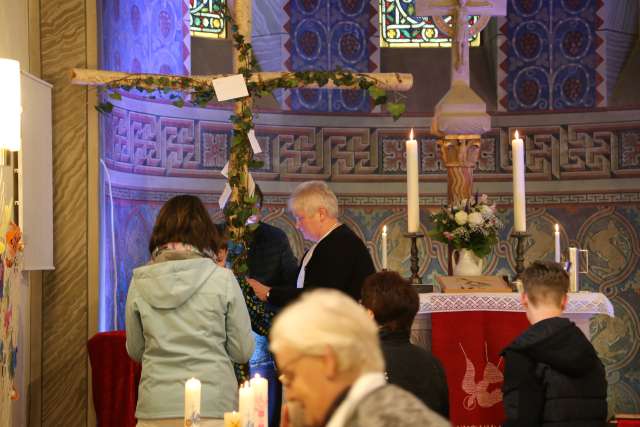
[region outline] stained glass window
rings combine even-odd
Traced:
[[[415,17],[415,0],[379,0],[380,42],[380,47],[447,47],[451,45],[451,39],[439,31],[431,17]],[[470,39],[470,46],[480,46],[480,33]],[[469,21],[471,25],[478,20],[478,16],[470,16]],[[449,22],[452,17],[446,17],[444,21]]]
[[[190,31],[192,36],[196,36],[214,38],[226,38],[225,4],[227,0],[190,0]]]

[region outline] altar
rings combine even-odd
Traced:
[[[450,417],[452,426],[480,425],[487,426],[499,426],[504,419],[502,403],[503,362],[500,351],[529,326],[524,310],[520,304],[520,295],[516,293],[463,293],[459,294],[425,293],[420,295],[420,308],[412,329],[412,342],[431,350],[443,363],[447,376],[450,400]],[[570,294],[564,316],[570,319],[590,338],[589,321],[595,315],[614,316],[613,305],[602,293],[579,292]]]

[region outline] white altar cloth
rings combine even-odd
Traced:
[[[519,293],[461,293],[457,294],[449,293],[420,293],[420,308],[418,314],[443,313],[448,312],[477,311],[525,312],[520,303]],[[569,293],[565,315],[572,317],[576,315],[592,315],[603,314],[614,317],[613,305],[604,294],[591,292]]]

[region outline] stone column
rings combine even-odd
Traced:
[[[450,205],[460,200],[470,198],[473,192],[473,171],[477,162],[480,151],[480,146],[481,142],[480,135],[447,135],[442,139],[438,140],[442,158],[448,170],[448,180],[447,184],[448,198],[448,202]]]

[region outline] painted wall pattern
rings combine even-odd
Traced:
[[[152,73],[189,75],[191,70],[189,19],[190,0],[102,0],[100,10],[100,24],[102,28],[100,36],[100,63],[102,69],[139,73]]]
[[[375,177],[375,181],[403,181],[406,172],[405,151],[406,129],[380,127],[344,128],[309,126],[278,126],[257,124],[256,133],[263,151],[258,158],[264,161],[264,167],[255,171],[258,178],[287,180],[328,179],[335,181],[350,181]],[[111,115],[102,117],[102,128],[104,132],[104,159],[115,170],[153,176],[218,177],[228,158],[231,127],[225,123],[181,117],[165,117],[116,107]],[[554,180],[640,177],[640,121],[633,122],[582,125],[578,124],[517,128],[525,137],[527,173],[528,180]],[[511,127],[499,127],[483,135],[482,150],[475,176],[478,181],[511,179],[510,143]],[[435,138],[426,128],[416,128],[416,137],[419,141],[420,172],[423,180],[446,180],[446,169],[440,157]]]
[[[284,46],[289,58],[285,60],[285,67],[291,71],[344,69],[353,71],[372,72],[378,70],[379,60],[377,20],[377,0],[289,0],[283,7],[288,19],[283,28],[289,37]],[[303,89],[288,92],[285,102],[289,108],[296,111],[337,112],[370,111],[372,106],[363,90],[319,90]]]
[[[639,346],[640,320],[637,313],[640,302],[640,192],[627,193],[628,201],[614,202],[609,193],[582,195],[570,193],[528,198],[528,230],[533,234],[527,253],[527,262],[536,259],[551,259],[553,255],[552,229],[556,222],[562,224],[562,246],[575,245],[590,250],[591,272],[583,282],[585,289],[603,292],[614,304],[616,317],[597,316],[592,322],[593,343],[607,366],[611,411],[640,412],[640,359]],[[340,196],[341,219],[360,235],[371,251],[376,266],[380,268],[381,256],[379,251],[382,227],[385,223],[389,230],[389,267],[409,276],[409,243],[402,235],[406,228],[406,216],[402,196],[371,196],[371,188],[363,185],[363,195]],[[148,257],[146,247],[155,217],[163,202],[174,194],[164,192],[138,191],[114,187],[114,202],[116,222],[116,248],[119,277],[117,300],[119,325],[123,325],[124,308],[126,292],[132,269],[146,262]],[[512,274],[515,263],[508,235],[512,226],[512,212],[509,206],[510,197],[496,197],[500,204],[499,215],[506,225],[501,235],[501,241],[486,261],[485,274]],[[265,220],[287,231],[295,254],[300,257],[306,248],[305,243],[295,229],[295,221],[284,210],[286,195],[266,197]],[[426,239],[420,243],[421,262],[420,273],[426,282],[432,281],[434,274],[443,274],[446,269],[446,249],[442,244]],[[444,195],[422,200],[421,213],[424,231],[429,228],[428,212],[437,208],[445,199]],[[200,195],[208,205],[215,221],[222,221],[222,213],[216,209],[216,194]]]
[[[499,243],[486,261],[486,274],[511,274],[515,263],[509,233],[512,226],[511,197],[497,188],[511,178],[510,139],[513,124],[566,121],[555,125],[517,126],[526,137],[527,182],[571,182],[570,190],[542,190],[528,193],[528,230],[533,234],[527,253],[528,260],[552,257],[552,224],[562,223],[562,246],[577,245],[590,250],[591,271],[583,283],[587,289],[601,291],[612,300],[617,318],[596,317],[591,324],[595,345],[608,367],[612,411],[640,412],[640,317],[640,191],[629,183],[640,177],[640,121],[632,119],[638,115],[612,111],[606,114],[591,113],[548,115],[542,121],[539,115],[494,116],[495,128],[483,136],[482,151],[476,170],[476,180],[489,185],[491,198],[500,206],[499,213],[506,224]],[[110,292],[106,302],[108,311],[116,313],[119,328],[123,326],[123,309],[132,269],[147,262],[147,243],[155,217],[163,202],[174,195],[163,183],[181,177],[182,189],[198,193],[207,204],[214,219],[222,222],[222,214],[215,205],[223,183],[219,174],[228,157],[230,134],[226,111],[211,110],[198,113],[157,106],[165,114],[152,114],[132,102],[118,105],[110,116],[102,116],[102,155],[110,170],[131,180],[126,186],[122,181],[113,187],[115,262],[103,255],[103,278]],[[358,117],[358,127],[336,126],[335,116],[314,116],[286,113],[260,115],[256,129],[265,167],[253,172],[257,180],[288,182],[320,178],[341,185],[355,185],[358,191],[339,194],[343,219],[367,244],[378,267],[382,261],[379,251],[382,224],[389,227],[390,267],[409,275],[409,245],[401,235],[406,228],[404,193],[386,189],[405,180],[404,141],[406,137],[405,124],[382,126],[380,118]],[[288,194],[267,194],[265,219],[286,231],[297,256],[301,256],[307,244],[297,232],[291,217],[284,210]],[[420,168],[423,181],[446,181],[446,171],[433,138],[425,127],[417,128],[420,150]],[[446,250],[441,244],[426,239],[420,243],[421,260],[420,273],[426,282],[446,270]],[[429,229],[428,213],[446,202],[446,194],[422,194],[421,200],[423,228]],[[603,179],[609,179],[609,189],[594,191],[589,187]],[[103,199],[104,220],[109,222],[109,197]],[[102,232],[106,249],[113,243],[108,232]],[[118,271],[117,286],[113,287],[113,265]],[[627,189],[617,192],[615,181]],[[105,182],[104,195],[110,194]],[[201,193],[209,186],[212,193]]]
[[[504,37],[499,37],[498,82],[498,102],[500,111],[560,110],[564,109],[589,108],[606,105],[606,96],[604,40],[599,33],[603,23],[604,6],[602,0],[509,0],[507,17],[498,20],[499,31]]]

